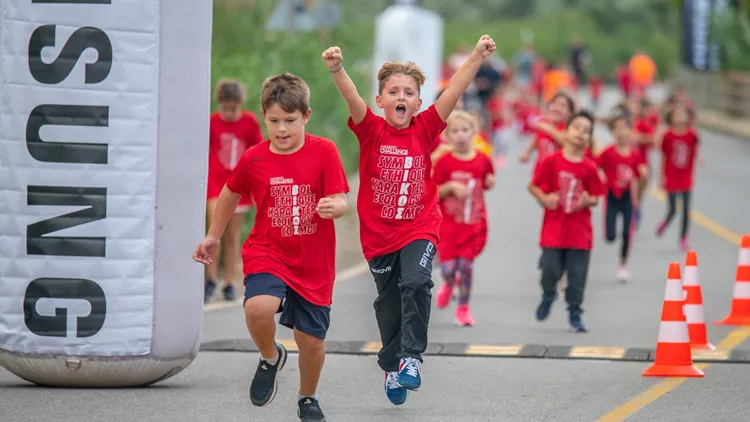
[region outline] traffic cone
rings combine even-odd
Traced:
[[[724,320],[714,322],[715,325],[729,325],[733,326],[744,325],[750,325],[750,235],[742,235],[736,275],[736,279],[734,287],[730,313]]]
[[[683,311],[684,299],[684,292],[681,277],[679,263],[672,262],[669,266],[658,339],[656,349],[654,363],[641,374],[645,376],[672,377],[703,377],[704,373],[693,365],[686,318]]]
[[[683,287],[686,292],[684,310],[687,322],[691,348],[696,349],[711,350],[715,350],[715,346],[708,342],[701,287],[699,281],[697,255],[695,251],[689,250],[686,255],[684,280]]]

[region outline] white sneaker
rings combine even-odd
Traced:
[[[630,273],[626,267],[622,266],[620,267],[619,267],[616,273],[616,277],[618,281],[625,282],[627,282],[630,278]]]

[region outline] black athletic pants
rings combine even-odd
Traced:
[[[426,350],[428,329],[431,306],[431,290],[434,284],[431,278],[432,272],[432,264],[436,249],[433,243],[426,240],[416,240],[409,243],[399,250],[386,255],[373,258],[369,262],[370,269],[374,277],[378,295],[374,303],[375,314],[381,337],[382,347],[378,354],[378,364],[385,371],[397,371],[402,357],[413,357],[422,361],[422,354]]]
[[[617,219],[618,215],[622,215],[623,224],[622,233],[622,243],[620,256],[623,260],[628,257],[630,242],[631,224],[633,212],[633,203],[630,191],[626,191],[620,198],[616,198],[611,192],[608,192],[606,201],[605,226],[606,238],[608,242],[614,242],[616,237]]]

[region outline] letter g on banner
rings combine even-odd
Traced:
[[[40,336],[57,337],[90,337],[99,332],[104,323],[106,312],[106,300],[104,292],[100,285],[90,280],[82,279],[62,279],[40,278],[31,281],[26,289],[24,303],[24,312],[26,325],[31,332]],[[80,301],[88,305],[88,310],[82,313],[74,311],[82,309]],[[52,312],[39,312],[43,307],[54,310]]]

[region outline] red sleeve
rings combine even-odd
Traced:
[[[606,194],[606,187],[602,181],[597,170],[595,166],[590,166],[590,171],[586,181],[586,190],[590,195],[595,196],[601,196]]]
[[[254,114],[248,112],[249,121],[250,125],[247,136],[249,146],[251,147],[256,145],[264,141],[263,135],[259,124],[258,120]]]
[[[698,134],[697,131],[693,131],[694,145],[696,148],[700,143],[700,139]]]
[[[368,106],[366,112],[364,119],[356,125],[350,115],[347,123],[349,128],[353,131],[361,147],[371,142],[376,138],[378,131],[375,130],[379,124],[387,124],[382,117],[375,115]]]
[[[322,140],[324,147],[320,149],[321,154],[322,166],[323,192],[324,196],[328,196],[336,194],[345,193],[349,193],[349,187],[345,171],[337,148],[334,142],[327,140]]]
[[[435,184],[439,186],[445,183],[449,180],[448,175],[449,173],[446,159],[445,158],[449,155],[443,155],[438,159],[433,168],[433,172],[432,179]]]
[[[422,133],[418,134],[424,138],[427,142],[428,151],[433,151],[437,146],[440,141],[439,136],[442,131],[446,128],[446,124],[440,117],[433,104],[426,110],[418,114],[413,118],[412,123],[417,125]]]
[[[553,155],[542,160],[537,166],[534,172],[532,180],[532,184],[540,188],[543,192],[548,193],[553,189],[550,182],[550,176],[553,172],[552,169],[553,163],[552,159]]]
[[[252,197],[252,193],[250,188],[249,177],[248,173],[250,168],[251,159],[249,153],[245,152],[240,159],[226,183],[226,186],[234,193],[247,197]]]
[[[494,166],[491,159],[485,155],[485,164],[487,169],[485,174],[495,174],[495,171]]]

